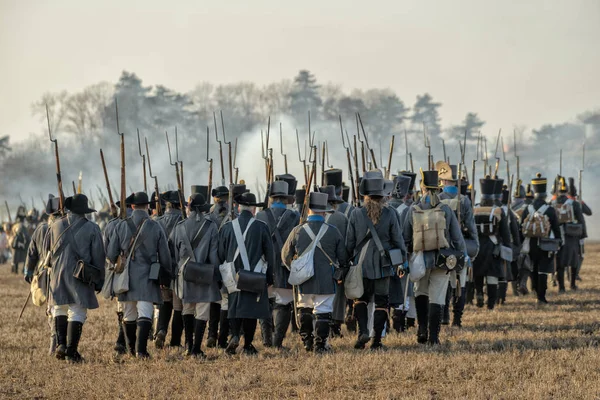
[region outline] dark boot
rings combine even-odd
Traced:
[[[354,304],[353,300],[347,300],[347,305],[345,323],[346,327],[349,332],[356,332],[357,326],[357,321],[355,317],[354,310]]]
[[[314,343],[313,328],[313,324],[314,320],[313,315],[313,309],[309,308],[302,308],[299,310],[300,316],[300,323],[299,332],[303,342],[305,350],[309,352],[313,350]]]
[[[261,330],[261,334],[263,346],[268,348],[273,346],[273,318],[267,319],[261,319],[260,322]]]
[[[67,361],[74,363],[79,363],[83,361],[81,356],[78,351],[78,347],[82,332],[83,323],[75,321],[68,322],[67,335],[67,352],[66,357]]]
[[[570,281],[570,286],[571,290],[577,290],[578,288],[576,283],[577,279],[577,272],[578,268],[577,267],[573,267],[571,268]]]
[[[194,315],[190,314],[186,315],[183,315],[184,334],[185,340],[185,349],[186,347],[185,355],[189,356],[193,355],[194,340],[195,320]]]
[[[135,356],[136,352],[136,334],[137,326],[136,321],[125,321],[121,324],[124,325],[125,337],[127,348],[131,355]]]
[[[171,328],[171,334],[170,347],[181,347],[181,339],[183,331],[183,324],[182,311],[176,311],[174,310],[173,314],[173,318]]]
[[[165,301],[162,305],[159,306],[159,315],[156,330],[155,341],[155,347],[161,350],[164,346],[173,309],[172,306],[172,302]]]
[[[529,292],[527,285],[530,274],[530,271],[526,269],[521,269],[519,272],[519,285],[518,289],[520,294],[523,295],[527,295]]]
[[[50,317],[51,333],[49,351],[49,355],[52,356],[55,354],[57,345],[56,331],[54,322],[53,318]]]
[[[247,355],[254,355],[258,354],[258,352],[252,343],[254,338],[257,324],[257,319],[244,319],[243,322],[244,340],[243,353]]]
[[[358,337],[354,347],[356,349],[364,349],[366,344],[369,342],[370,338],[368,327],[368,310],[366,302],[354,302],[354,315],[357,322],[358,330]]]
[[[471,304],[472,306],[475,295],[475,289],[474,282],[470,281],[466,281],[466,295],[465,300],[466,304]]]
[[[287,330],[290,324],[291,317],[292,313],[292,305],[290,304],[285,305],[277,304],[274,306],[274,310],[273,317],[274,323],[273,346],[277,348],[283,348],[283,341],[286,335]]]
[[[240,342],[240,335],[242,323],[242,319],[237,318],[235,319],[230,319],[231,337],[228,342],[225,352],[230,355],[235,355]]]
[[[123,312],[117,312],[118,322],[118,336],[117,340],[115,344],[114,351],[119,354],[125,354],[126,352],[126,348],[125,333],[123,325]]]
[[[487,307],[489,310],[493,310],[495,306],[497,300],[498,294],[498,285],[494,284],[487,284]]]
[[[331,313],[322,313],[316,315],[315,328],[315,338],[316,336],[315,345],[315,353],[324,353],[328,351],[327,345],[327,341],[330,331],[330,326],[332,315]]]
[[[219,315],[219,320],[218,325],[220,325],[220,330],[218,334],[218,347],[222,349],[227,348],[230,329],[230,322],[228,318],[228,310],[220,310]],[[207,347],[209,347],[208,344],[208,338],[207,341]]]
[[[210,303],[210,314],[209,318],[208,327],[207,348],[213,348],[217,346],[217,342],[219,337],[218,333],[219,323],[223,321],[223,311],[221,311],[221,305],[218,303]],[[225,336],[223,340],[224,347],[218,346],[222,348],[226,347],[227,343],[227,337]],[[227,312],[228,311],[224,310],[226,320]],[[221,343],[221,340],[218,341]]]
[[[415,326],[415,320],[416,319],[407,317],[406,320],[406,327],[407,329],[416,327]]]
[[[548,302],[545,296],[546,296],[547,286],[547,275],[545,274],[538,274],[537,289],[537,299],[538,303],[547,304]]]
[[[499,282],[498,286],[497,299],[497,304],[505,304],[507,291],[507,285],[508,285],[506,281],[501,281],[503,282]]]
[[[417,339],[418,343],[423,344],[427,342],[428,338],[428,322],[429,300],[428,296],[421,295],[415,298],[415,303],[417,314],[418,326]]]
[[[476,276],[475,279],[476,302],[477,307],[479,308],[483,308],[484,304],[484,292],[483,294],[484,277],[482,276]]]
[[[519,289],[518,281],[514,280],[516,281],[511,281],[511,285],[512,291],[513,296],[518,297],[519,295],[518,287]]]
[[[466,288],[461,288],[461,294],[457,300],[456,298],[453,304],[453,317],[452,326],[457,327],[462,327],[462,316],[464,311],[466,295]]]
[[[193,338],[193,345],[191,355],[197,357],[202,358],[206,357],[204,353],[201,349],[202,342],[205,331],[207,325],[207,321],[195,319],[194,331]]]
[[[56,358],[60,360],[64,360],[67,354],[67,340],[68,316],[55,316],[54,320],[56,335],[57,344],[56,353]]]
[[[429,304],[429,313],[428,317],[429,327],[429,333],[428,344],[433,345],[440,344],[439,337],[440,330],[441,326],[441,320],[443,312],[443,306],[438,304]]]
[[[393,307],[392,312],[392,326],[395,332],[400,333],[400,332],[404,332],[406,328],[406,312],[402,310],[399,310]]]
[[[565,268],[563,267],[559,267],[558,269],[557,267],[556,277],[558,282],[559,292],[560,293],[564,293],[566,292],[565,285]]]
[[[136,354],[137,358],[145,359],[151,357],[147,350],[147,346],[149,333],[152,328],[152,320],[145,318],[138,318],[137,323],[137,337],[138,339],[136,343]]]
[[[385,348],[381,342],[382,338],[383,331],[388,320],[388,314],[387,310],[381,309],[375,309],[373,318],[374,336],[373,341],[371,345],[371,350],[377,350]]]
[[[442,319],[441,321],[442,325],[449,325],[450,321],[450,301],[452,297],[453,290],[450,284],[450,282],[446,291],[445,306],[444,306]]]

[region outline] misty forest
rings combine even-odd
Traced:
[[[215,115],[219,140],[238,141],[236,162],[240,177],[252,188],[260,191],[264,174],[259,156],[261,151],[261,130],[266,135],[269,116],[271,140],[275,161],[275,173],[283,173],[282,149],[287,156],[290,172],[302,176],[296,141],[297,128],[303,154],[308,132],[308,114],[310,110],[311,128],[319,143],[327,142],[330,165],[347,170],[347,160],[340,133],[340,117],[351,141],[357,130],[355,115],[359,113],[379,164],[387,164],[390,141],[395,134],[392,171],[408,168],[405,140],[414,161],[414,168],[426,167],[427,152],[424,146],[424,128],[429,138],[434,161],[443,158],[442,142],[452,163],[458,162],[460,157],[459,144],[467,133],[466,164],[471,175],[471,161],[477,157],[477,138],[480,131],[487,141],[480,153],[486,152],[492,166],[500,158],[499,176],[506,176],[504,157],[511,162],[511,174],[515,174],[515,141],[521,162],[520,177],[526,182],[539,170],[550,178],[559,172],[559,152],[563,150],[562,173],[576,178],[582,166],[582,143],[586,146],[584,181],[589,182],[600,170],[600,110],[583,110],[570,121],[538,127],[515,126],[508,120],[502,130],[502,144],[496,152],[497,127],[486,127],[485,116],[466,109],[464,120],[458,125],[445,125],[443,118],[444,104],[427,91],[413,99],[407,99],[389,89],[348,90],[334,83],[322,83],[309,71],[301,70],[294,78],[262,86],[249,82],[217,85],[204,81],[186,93],[179,93],[159,84],[148,85],[134,73],[124,71],[116,83],[100,82],[76,92],[45,93],[31,107],[32,117],[39,120],[40,132],[12,145],[8,135],[24,135],[20,132],[4,132],[0,137],[1,190],[15,207],[21,202],[41,207],[43,198],[55,191],[53,147],[47,137],[46,103],[49,109],[50,128],[59,143],[65,192],[70,195],[71,181],[77,181],[81,170],[83,178],[83,191],[99,206],[106,194],[99,153],[101,147],[106,155],[109,175],[116,190],[119,179],[119,140],[116,134],[115,98],[118,102],[120,131],[125,133],[126,146],[128,190],[137,191],[142,187],[142,170],[136,130],[140,131],[142,155],[147,137],[154,175],[158,176],[161,189],[174,188],[174,170],[170,167],[165,132],[170,135],[173,161],[176,156],[173,132],[178,131],[178,158],[186,163],[185,185],[207,182],[207,126],[209,130],[210,158],[214,159],[214,181],[217,185],[221,179],[217,142],[215,136]],[[584,188],[584,199],[595,192],[588,186]],[[484,175],[480,162],[477,166],[477,177]],[[223,138],[220,111],[222,111],[225,134]],[[227,160],[224,174],[228,180]]]

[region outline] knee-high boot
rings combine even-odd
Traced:
[[[465,302],[468,304],[472,305],[475,295],[475,286],[473,281],[467,281],[466,284],[466,293]]]
[[[219,336],[218,333],[219,324],[222,320],[222,316],[221,305],[218,303],[210,303],[210,313],[209,318],[208,327],[207,348],[213,348],[217,346],[217,341]],[[226,347],[227,341],[227,337],[225,337],[224,342],[224,347],[221,348]],[[225,309],[225,315],[228,313]]]
[[[284,305],[280,304],[276,304],[274,308],[274,318],[273,316],[274,323],[273,346],[277,348],[283,348],[283,341],[286,335],[287,330],[290,324],[291,317],[292,311],[292,305],[290,304]]]
[[[332,317],[332,313],[321,313],[316,315],[315,328],[315,334],[316,338],[315,351],[317,353],[322,353],[328,351],[327,346],[327,340],[329,335],[330,329],[330,324]]]
[[[244,319],[243,322],[244,340],[243,353],[247,355],[254,355],[258,354],[258,352],[252,343],[254,338],[255,333],[257,324],[257,319]]]
[[[306,351],[312,351],[314,345],[313,324],[314,320],[313,315],[313,308],[302,308],[299,310],[300,316],[300,321],[299,332],[303,342]]]
[[[386,309],[381,309],[377,308],[374,312],[374,318],[373,322],[374,336],[373,341],[371,345],[371,350],[383,349],[382,341],[381,343],[383,331],[388,320],[388,313]]]
[[[493,310],[495,306],[497,300],[498,292],[498,285],[494,284],[487,284],[487,307],[489,310]]]
[[[529,292],[527,285],[530,274],[530,271],[524,268],[523,268],[519,270],[519,282],[518,287],[519,293],[523,295],[527,295]]]
[[[440,343],[439,339],[439,335],[441,326],[441,320],[443,312],[443,305],[435,304],[429,304],[428,316],[429,328],[429,334],[428,343],[431,345],[436,345]]]
[[[465,306],[466,288],[461,288],[461,295],[455,301],[453,305],[453,319],[452,326],[458,327],[462,327],[462,318]]]
[[[170,347],[181,347],[181,338],[183,331],[183,324],[182,311],[173,311],[173,319],[171,329],[171,336]]]
[[[82,332],[83,323],[76,321],[69,321],[67,331],[67,349],[66,360],[75,363],[77,363],[84,361],[78,351],[78,347]]]
[[[207,321],[195,319],[194,331],[193,340],[193,345],[191,355],[202,358],[205,358],[205,355],[201,348],[203,338],[207,325]]]
[[[115,344],[114,351],[118,353],[119,354],[125,354],[126,352],[126,348],[125,333],[123,325],[123,312],[117,312],[118,322],[118,336],[117,340]]]
[[[218,325],[220,325],[220,329],[218,335],[218,346],[223,349],[227,348],[228,343],[228,339],[230,331],[230,321],[228,318],[228,310],[220,310],[219,315],[219,321]],[[208,344],[209,344],[207,339],[207,347],[209,347]]]
[[[557,269],[556,274],[557,282],[558,280],[559,293],[564,293],[565,291],[565,267],[560,265]]]
[[[504,304],[506,300],[507,289],[507,285],[508,285],[506,281],[500,281],[498,285],[498,291],[496,304]]]
[[[173,308],[173,303],[169,301],[165,301],[162,305],[159,306],[159,315],[156,329],[155,344],[156,348],[163,349],[166,338]]]
[[[547,275],[545,274],[538,274],[537,289],[537,299],[538,303],[542,303],[547,304],[548,302],[546,298],[547,284]]]
[[[186,349],[185,354],[189,356],[193,355],[194,337],[195,324],[195,320],[194,315],[190,314],[182,315],[184,328],[185,346]]]
[[[57,359],[64,360],[67,354],[67,340],[68,316],[56,316],[54,319],[57,343],[56,356]]]
[[[570,286],[571,290],[577,290],[578,288],[576,282],[578,267],[574,266],[575,267],[571,267],[570,282]]]
[[[393,328],[397,333],[404,332],[406,328],[406,313],[404,310],[400,310],[396,308],[392,308],[392,326]]]
[[[429,297],[422,295],[415,297],[415,303],[417,314],[418,327],[417,338],[418,343],[423,344],[427,342],[428,338],[428,327]]]
[[[354,315],[357,322],[358,328],[358,336],[357,341],[355,344],[355,349],[363,349],[370,339],[369,331],[368,326],[368,311],[367,304],[361,301],[354,303]]]
[[[137,332],[136,353],[137,358],[149,358],[150,356],[147,350],[147,346],[149,333],[152,328],[152,321],[147,318],[138,318],[137,323]]]
[[[475,284],[476,298],[477,304],[476,302],[477,307],[482,308],[484,305],[484,295],[483,291],[484,281],[484,276],[476,276],[475,279]]]
[[[124,321],[123,324],[125,328],[125,338],[128,349],[131,355],[135,356],[136,352],[136,334],[137,326],[136,321]]]
[[[273,313],[273,309],[274,299],[269,299],[269,318],[263,319],[259,321],[261,329],[262,342],[265,347],[273,347],[273,316],[272,318]]]

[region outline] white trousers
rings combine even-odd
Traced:
[[[444,270],[440,268],[428,268],[426,271],[425,276],[415,283],[415,297],[422,295],[429,296],[429,304],[434,304],[445,305],[446,292],[448,288],[449,274]]]
[[[273,292],[275,298],[275,302],[276,304],[285,305],[289,304],[293,302],[293,290],[291,289],[279,288],[275,288],[274,287]]]
[[[464,267],[458,274],[454,271],[453,271],[449,274],[450,276],[450,283],[452,288],[456,290],[457,279],[457,275],[460,282],[460,287],[462,288],[466,287],[467,277],[467,269],[469,268]]]
[[[199,320],[208,321],[210,316],[210,303],[204,302],[202,303],[183,303],[183,308],[182,315],[194,315],[195,319]]]
[[[333,309],[334,294],[326,295],[300,294],[299,297],[297,307],[302,308],[313,308],[313,314],[332,313]]]
[[[375,337],[374,324],[374,320],[375,304],[372,298],[368,305],[367,304],[368,316],[368,323],[367,325],[369,332],[371,338]],[[386,336],[387,326],[387,321],[383,329],[381,337],[385,337]]]
[[[69,322],[78,322],[85,323],[87,316],[87,308],[81,306],[77,304],[69,304],[65,305],[55,305],[53,309],[53,317],[62,316],[67,316]]]
[[[126,302],[121,302],[124,316],[123,319],[127,322],[135,321],[139,318],[153,319],[154,307],[153,303],[149,302],[141,301],[128,301]]]

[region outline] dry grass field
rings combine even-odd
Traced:
[[[435,349],[417,345],[414,329],[401,335],[391,334],[385,340],[388,352],[355,351],[352,337],[333,340],[334,354],[318,357],[304,352],[297,337],[286,339],[293,350],[284,355],[256,344],[260,354],[256,357],[236,356],[231,358],[216,350],[207,350],[208,360],[198,361],[184,358],[181,351],[171,349],[158,352],[150,343],[153,359],[145,362],[127,358],[118,363],[113,360],[112,349],[116,334],[114,303],[103,301],[100,308],[89,313],[79,350],[88,362],[82,365],[70,365],[47,356],[48,331],[43,309],[29,305],[20,323],[14,324],[27,292],[27,286],[21,279],[10,275],[8,266],[0,266],[0,398],[62,398],[93,399],[130,398],[176,398],[277,399],[281,398],[324,399],[368,398],[387,399],[407,398],[420,399],[553,399],[557,398],[584,399],[600,398],[600,245],[588,245],[588,253],[581,275],[580,290],[559,296],[550,285],[549,307],[537,308],[533,297],[508,297],[507,304],[492,312],[467,305],[464,329],[442,328],[443,345]]]

